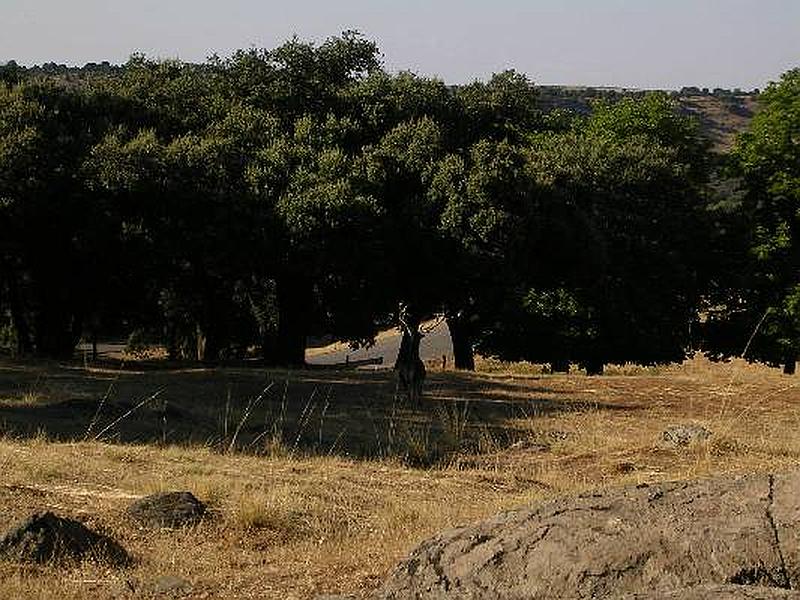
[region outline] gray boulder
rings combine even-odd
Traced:
[[[159,493],[141,498],[130,505],[127,510],[128,515],[141,525],[148,527],[160,528],[165,527],[174,528],[196,524],[201,521],[206,513],[206,507],[191,492],[181,491]]]
[[[51,512],[34,514],[12,527],[0,540],[0,557],[9,560],[40,563],[74,561],[89,559],[118,566],[123,566],[131,562],[131,557],[115,540],[91,530],[78,521],[57,516]]]
[[[668,593],[707,584],[751,585],[772,588],[800,587],[800,472],[780,476],[764,475],[635,486],[588,494],[500,514],[478,524],[446,531],[422,543],[392,573],[374,597],[383,600],[435,599],[510,600],[613,598],[625,594]],[[723,591],[740,595],[754,591],[732,589]]]

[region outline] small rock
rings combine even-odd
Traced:
[[[678,425],[670,427],[662,433],[662,440],[671,446],[682,447],[708,439],[711,435],[710,431],[704,427],[694,424],[687,425]]]
[[[12,560],[41,563],[47,562],[76,561],[88,558],[118,566],[129,564],[132,560],[125,550],[115,541],[108,537],[91,530],[78,521],[57,516],[51,512],[33,514],[10,529],[0,540],[0,557]]]
[[[136,501],[127,508],[128,515],[144,526],[155,527],[168,527],[173,528],[196,524],[204,517],[206,510],[205,505],[189,492],[164,492],[144,497]]]

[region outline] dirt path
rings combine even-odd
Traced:
[[[347,344],[337,343],[322,347],[308,349],[306,353],[307,362],[312,365],[317,364],[321,365],[343,363],[347,360],[356,361],[383,357],[383,366],[389,368],[393,365],[397,357],[401,336],[399,330],[391,329],[380,333],[372,347],[353,351]],[[448,365],[452,365],[453,357],[449,329],[444,321],[436,319],[423,323],[422,327],[423,331],[427,332],[420,345],[420,353],[423,361],[441,361],[442,357],[446,357]]]
[[[307,348],[306,359],[310,365],[328,365],[353,361],[372,359],[383,357],[383,367],[390,368],[396,360],[401,337],[399,330],[391,329],[379,333],[373,347],[353,350],[346,344],[339,342],[319,347]],[[423,323],[423,329],[426,333],[420,345],[421,358],[425,361],[436,361],[438,365],[445,355],[448,365],[452,365],[453,357],[449,329],[443,320],[435,319]],[[124,356],[126,345],[125,341],[106,341],[98,344],[97,348],[99,357],[104,359],[121,360]],[[91,357],[91,344],[80,344],[76,350],[76,359],[89,361]]]

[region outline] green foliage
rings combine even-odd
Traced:
[[[481,138],[500,140],[506,139],[515,142],[522,140],[526,133],[540,129],[543,118],[537,104],[537,93],[532,83],[522,74],[510,70],[494,75],[487,83],[476,82],[458,89],[456,94],[463,111],[463,120],[459,123],[462,143],[470,144]]]
[[[4,227],[0,246],[0,266],[20,348],[26,350],[35,345],[40,352],[58,356],[68,355],[81,334],[82,322],[103,303],[96,293],[98,278],[106,275],[116,250],[115,219],[104,202],[88,188],[80,167],[83,158],[108,125],[106,113],[107,98],[91,89],[74,88],[55,81],[30,79],[12,87],[0,88],[0,224]],[[102,257],[93,257],[94,250],[99,247],[107,249]]]
[[[538,89],[524,76],[510,70],[459,88],[407,72],[392,75],[382,70],[377,46],[354,31],[317,44],[294,39],[274,49],[248,49],[198,65],[133,56],[124,67],[96,66],[77,79],[56,64],[48,77],[3,66],[0,76],[0,317],[18,350],[67,356],[83,334],[138,334],[166,345],[171,356],[212,361],[257,350],[270,362],[302,364],[308,334],[328,334],[357,345],[370,343],[379,329],[398,320],[399,305],[410,328],[430,314],[445,314],[462,366],[470,367],[473,348],[507,359],[580,364],[595,372],[605,363],[678,361],[690,353],[701,306],[709,317],[704,332],[711,354],[723,357],[744,328],[761,320],[751,357],[776,364],[798,352],[798,137],[798,71],[791,72],[762,95],[764,107],[731,156],[740,191],[726,181],[710,190],[708,147],[695,122],[663,94],[602,94],[589,115],[542,111]]]
[[[347,98],[353,118],[359,122],[364,143],[375,143],[389,130],[401,123],[427,118],[446,126],[456,121],[459,117],[457,102],[451,90],[441,80],[424,78],[409,72],[402,72],[393,76],[380,70],[371,74],[349,90]]]
[[[800,351],[800,333],[797,294],[797,283],[800,270],[800,105],[800,70],[796,69],[785,73],[780,82],[770,85],[760,97],[760,109],[747,132],[740,137],[731,155],[731,172],[740,182],[742,193],[735,210],[727,219],[741,233],[737,239],[726,239],[725,251],[739,259],[720,284],[706,330],[706,345],[714,357],[723,358],[740,354],[746,340],[755,332],[746,357],[792,369]]]
[[[213,61],[221,70],[229,96],[248,104],[270,111],[289,125],[304,115],[324,116],[330,112],[338,113],[343,110],[348,90],[370,74],[378,70],[380,64],[377,46],[356,32],[348,31],[337,37],[331,38],[319,46],[295,38],[273,50],[260,49],[240,50],[224,61]]]
[[[483,280],[493,282],[493,291],[482,299],[479,309],[486,324],[478,339],[480,349],[503,358],[545,362],[568,360],[585,364],[637,362],[648,364],[682,359],[691,348],[690,325],[695,318],[700,294],[694,255],[703,233],[698,217],[702,207],[701,189],[689,175],[695,167],[689,132],[698,137],[696,127],[675,114],[673,106],[657,96],[640,107],[633,102],[599,106],[596,114],[566,132],[545,132],[528,136],[528,147],[482,141],[472,147],[468,157],[444,161],[434,189],[447,198],[442,224],[487,270]]]

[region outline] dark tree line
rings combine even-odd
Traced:
[[[79,74],[6,65],[0,72],[0,344],[21,355],[70,356],[79,339],[122,334],[165,345],[171,358],[212,361],[258,351],[269,364],[303,365],[307,336],[325,334],[356,344],[368,344],[381,328],[403,324],[402,361],[415,362],[420,323],[433,314],[444,314],[451,332],[457,368],[474,368],[473,352],[548,363],[557,371],[575,363],[596,374],[608,363],[656,364],[681,360],[700,347],[719,359],[739,354],[754,330],[747,357],[792,369],[800,349],[800,305],[798,219],[800,205],[798,71],[792,71],[761,95],[762,111],[728,157],[712,156],[700,128],[663,93],[596,102],[590,115],[542,110],[533,83],[513,70],[460,88],[409,73],[389,74],[382,69],[376,45],[349,31],[320,45],[294,40],[272,50],[246,50],[198,65],[133,58],[121,68],[101,65]]]

